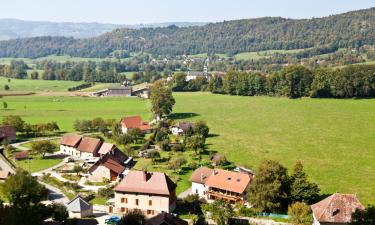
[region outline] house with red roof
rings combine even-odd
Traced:
[[[75,157],[79,157],[80,156],[80,152],[77,149],[82,139],[82,136],[77,134],[64,134],[60,141],[60,153],[64,155],[70,155]]]
[[[129,116],[131,117],[126,117],[122,118],[121,123],[121,129],[123,134],[127,133],[130,129],[134,129],[137,128],[144,132],[145,133],[149,133],[153,130],[152,129],[149,123],[141,120],[143,119],[139,116]]]
[[[115,193],[114,206],[109,206],[109,213],[116,213],[125,214],[129,211],[134,210],[138,210],[144,213],[146,217],[151,217],[163,212],[170,213],[176,208],[176,185],[165,173],[141,171],[130,171],[114,189]]]
[[[346,194],[336,193],[311,206],[313,214],[313,225],[341,225],[348,224],[352,222],[352,214],[357,210],[363,210],[365,209],[358,199],[356,195],[350,194]]]
[[[96,157],[100,156],[98,152],[103,142],[99,139],[90,137],[83,137],[80,143],[77,148],[77,149],[80,153],[80,157],[84,159],[87,159]]]
[[[253,177],[247,174],[230,171],[219,169],[211,169],[206,167],[202,167],[195,170],[189,180],[192,182],[192,193],[197,194],[202,198],[211,201],[218,199],[225,200],[233,204],[240,202],[241,203],[245,202],[246,198],[247,189]]]

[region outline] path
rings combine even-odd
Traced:
[[[26,141],[10,144],[12,147],[19,149],[23,151],[27,151],[30,149],[28,148],[20,145],[26,144],[31,142],[40,141],[48,140],[52,140],[60,138],[61,137],[50,137],[46,138],[42,138],[34,139]]]
[[[187,196],[192,194],[192,189],[191,188],[187,189],[187,190],[183,192],[178,195],[178,198],[183,199],[187,197]]]

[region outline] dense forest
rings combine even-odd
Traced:
[[[106,57],[118,50],[125,50],[131,52],[147,52],[156,55],[176,55],[206,53],[224,53],[230,55],[242,52],[278,49],[287,50],[291,49],[318,48],[324,46],[329,49],[346,48],[355,48],[365,45],[375,45],[375,8],[374,8],[321,18],[305,19],[299,19],[269,18],[249,19],[211,23],[203,26],[183,27],[172,26],[155,28],[131,29],[118,29],[94,38],[86,39],[77,39],[58,37],[44,37],[20,39],[0,42],[0,57],[27,57],[32,58],[46,56],[52,54],[64,54],[81,57]]]

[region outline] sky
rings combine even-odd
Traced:
[[[11,18],[36,21],[75,22],[92,22],[126,24],[155,23],[162,22],[214,22],[228,20],[269,16],[279,16],[287,18],[306,18],[319,17],[346,12],[353,10],[375,7],[375,0],[1,0],[0,9],[0,18]]]

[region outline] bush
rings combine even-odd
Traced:
[[[114,195],[114,191],[112,187],[108,187],[110,188],[100,188],[98,191],[98,195],[105,198],[112,198]]]

